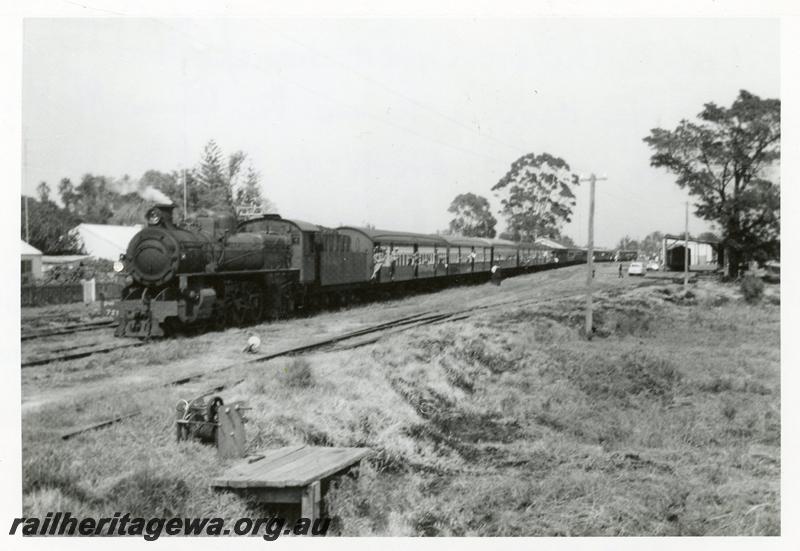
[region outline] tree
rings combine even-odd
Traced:
[[[238,185],[235,190],[235,199],[234,203],[237,208],[242,207],[256,207],[263,212],[276,212],[276,207],[272,202],[263,197],[260,179],[260,175],[252,166],[248,166],[244,179],[244,183]]]
[[[82,249],[75,235],[69,232],[79,223],[74,215],[65,208],[61,208],[54,202],[50,200],[44,201],[38,201],[32,198],[28,198],[28,215],[29,243],[46,254],[74,254],[81,253]],[[24,195],[21,199],[21,238],[25,240],[25,198]]]
[[[49,186],[46,182],[42,181],[37,187],[37,193],[39,197],[39,202],[46,203],[50,201],[50,195],[51,191]]]
[[[553,237],[558,236],[562,225],[570,221],[575,203],[575,197],[570,186],[578,182],[577,175],[571,173],[569,165],[562,159],[546,153],[537,156],[532,153],[521,157],[512,164],[510,169],[506,174],[491,190],[502,195],[502,213],[506,218],[509,231],[517,241],[522,240],[532,241],[539,236]]]
[[[497,221],[491,212],[489,201],[485,198],[472,193],[458,194],[453,200],[448,211],[456,216],[449,223],[449,231],[454,234],[458,234],[470,237],[484,237],[493,238],[496,234],[495,228]]]
[[[228,159],[227,170],[227,182],[232,194],[233,194],[235,189],[241,188],[240,179],[243,166],[247,156],[241,151],[238,151],[231,154]]]
[[[116,192],[112,189],[111,179],[104,176],[97,176],[90,174],[85,174],[78,186],[74,187],[69,179],[64,178],[59,185],[59,192],[66,209],[73,213],[79,222],[106,224],[113,214],[112,203]]]
[[[62,202],[67,210],[72,211],[74,207],[75,196],[74,187],[70,179],[68,178],[62,178],[59,184],[58,189]]]
[[[576,247],[576,244],[572,238],[566,235],[562,234],[557,237],[556,240],[558,242],[564,246],[569,248],[573,248]]]
[[[147,211],[153,204],[145,200],[138,193],[134,192],[128,194],[122,195],[115,201],[113,214],[108,221],[109,224],[123,225],[129,225],[142,224],[145,219]]]
[[[620,250],[639,250],[639,245],[638,241],[626,235],[619,241],[616,248]]]
[[[742,89],[730,108],[707,103],[699,114],[697,122],[681,121],[675,130],[653,129],[644,140],[652,149],[651,166],[665,168],[677,175],[677,184],[696,198],[695,214],[701,218],[717,223],[721,231],[721,242],[728,264],[728,276],[735,276],[742,261],[772,254],[779,248],[780,232],[780,185],[767,178],[768,172],[780,157],[780,99],[763,99]]]
[[[702,232],[698,237],[699,240],[704,241],[719,242],[720,238],[716,235],[716,233],[709,231],[705,231],[707,232]]]
[[[649,257],[658,256],[662,253],[663,235],[660,231],[654,231],[649,234],[639,243],[639,247],[642,253]]]
[[[237,168],[235,163],[228,163],[228,172],[223,168],[222,159],[222,152],[214,140],[210,140],[205,146],[203,156],[198,168],[195,173],[198,190],[198,208],[219,212],[233,212],[232,191],[230,185],[229,171],[231,167]]]

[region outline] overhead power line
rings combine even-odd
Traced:
[[[496,138],[490,134],[481,131],[472,126],[465,123],[397,90],[390,86],[359,70],[292,37],[281,31],[276,29],[275,33],[286,40],[302,47],[318,57],[329,61],[345,69],[354,74],[363,80],[381,88],[393,95],[399,97],[421,109],[437,116],[459,127],[467,130],[483,138],[525,154],[530,152],[529,149],[520,147],[503,140]]]
[[[343,107],[393,128],[426,140],[433,143],[474,156],[478,156],[505,165],[509,164],[508,159],[502,159],[463,147],[419,132],[411,128],[394,122],[382,116],[333,97],[325,93],[281,75],[275,74],[256,61],[248,57],[241,57],[233,62],[242,66],[248,66],[256,69],[272,80],[279,80],[300,89],[309,94],[320,98],[325,102]],[[205,47],[216,55],[222,55],[218,50],[218,45],[211,44],[186,33],[163,21],[156,20],[161,24],[187,39],[191,43]],[[230,63],[231,59],[226,54],[225,61]]]

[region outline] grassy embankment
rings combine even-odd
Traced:
[[[252,449],[299,443],[370,447],[375,451],[356,478],[343,478],[327,495],[335,532],[350,535],[778,535],[780,464],[779,307],[774,299],[746,305],[730,287],[701,283],[694,299],[677,299],[679,286],[665,286],[613,291],[600,300],[596,316],[598,335],[591,343],[579,338],[583,303],[574,300],[485,312],[462,321],[417,329],[361,348],[275,361],[227,374],[229,380],[246,375],[246,381],[224,394],[226,399],[246,399],[251,407],[248,434]],[[143,417],[66,442],[52,441],[53,432],[76,407],[91,411],[101,405],[68,403],[41,409],[23,418],[23,485],[26,515],[66,509],[75,514],[113,514],[116,510],[141,515],[250,517],[268,512],[231,494],[211,492],[207,482],[222,469],[212,449],[194,443],[175,444],[170,407],[185,391],[161,389],[120,398],[150,408]]]

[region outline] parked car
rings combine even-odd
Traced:
[[[646,272],[645,265],[641,262],[631,262],[628,269],[628,275],[636,275],[645,276]]]
[[[655,271],[659,270],[660,266],[659,263],[654,260],[650,260],[645,268],[649,271]]]
[[[764,266],[764,274],[762,277],[763,280],[770,283],[780,283],[780,263],[776,261],[767,261]]]

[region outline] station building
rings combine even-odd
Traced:
[[[21,241],[21,283],[26,284],[42,278],[42,262],[43,256],[42,252],[24,241]]]
[[[719,256],[719,243],[715,241],[690,238],[685,242],[684,236],[665,234],[662,241],[662,257],[664,261],[663,265],[665,270],[680,271],[684,270],[686,248],[688,247],[688,269],[709,269],[716,268]]]

